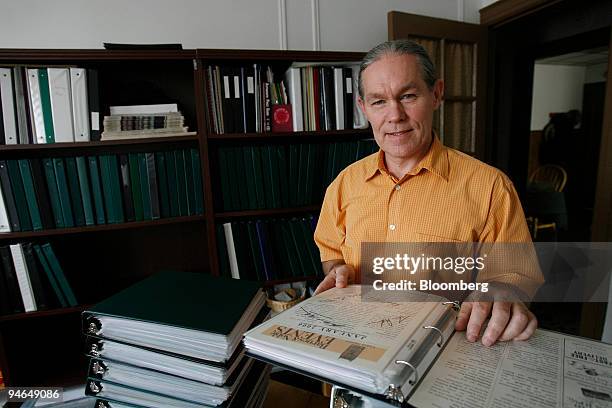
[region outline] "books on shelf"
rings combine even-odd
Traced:
[[[162,137],[195,135],[195,132],[188,132],[188,127],[184,126],[184,117],[178,110],[177,104],[158,104],[152,105],[112,106],[110,108],[111,115],[104,117],[104,130],[100,140],[116,140],[145,137]]]
[[[217,150],[217,165],[221,194],[217,196],[216,206],[224,211],[251,210],[269,208],[282,208],[320,204],[326,188],[342,169],[354,162],[379,150],[373,139],[363,140],[322,143],[292,143],[288,145],[247,145],[238,147],[220,146]]]
[[[612,345],[538,329],[529,341],[500,342],[489,348],[478,342],[467,342],[464,332],[454,332],[456,313],[452,304],[441,297],[417,292],[402,295],[402,300],[379,291],[362,292],[362,286],[353,285],[346,288],[334,288],[307,300],[247,332],[244,341],[248,354],[336,385],[332,398],[350,400],[365,406],[396,406],[401,403],[419,408],[447,406],[479,406],[486,407],[511,406],[540,407],[563,406],[585,406],[609,400],[612,392],[608,374],[612,357]]]
[[[220,266],[220,272],[222,276],[230,276],[236,279],[244,279],[264,281],[304,277],[322,277],[321,265],[319,255],[313,239],[314,227],[316,220],[312,216],[299,218],[241,221],[217,225],[217,237]]]
[[[87,156],[47,158],[40,159],[0,160],[0,221],[2,232],[35,231],[46,229],[87,226],[135,221],[151,220],[175,216],[202,215],[204,210],[203,203],[202,182],[199,152],[196,148],[153,153],[107,154]],[[181,184],[182,189],[170,198],[169,185]],[[170,203],[175,198],[183,204],[178,208],[171,208]],[[3,214],[7,214],[5,222],[1,223]],[[172,162],[166,159],[172,156]]]
[[[284,81],[276,82],[271,68],[258,63],[246,66],[225,66],[213,65],[206,68],[206,93],[208,110],[212,132],[218,134],[281,131],[316,131],[354,129],[367,127],[367,122],[360,122],[355,114],[357,94],[353,92],[354,87],[352,63],[338,63],[334,65],[322,65],[318,63],[302,63],[292,65],[284,74]],[[290,123],[274,127],[274,106],[286,105],[283,118],[291,118]]]
[[[0,247],[0,315],[49,309],[57,307],[77,306],[77,299],[50,244],[17,243],[12,245]]]
[[[160,272],[111,297],[83,313],[83,327],[87,340],[87,354],[91,357],[86,394],[114,402],[138,404],[155,407],[214,406],[233,401],[242,392],[252,392],[243,388],[253,369],[260,372],[265,368],[245,357],[241,344],[243,333],[254,323],[260,322],[267,313],[264,294],[256,283],[214,277],[203,274],[176,272]]]
[[[13,66],[0,68],[0,103],[2,108],[0,144],[38,144],[62,142],[75,142],[99,140],[99,94],[96,70],[69,66],[39,67]]]

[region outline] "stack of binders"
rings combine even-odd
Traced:
[[[267,386],[268,367],[245,357],[241,342],[243,333],[254,324],[262,321],[267,313],[264,293],[255,282],[212,277],[204,274],[176,272],[160,272],[98,304],[83,314],[83,327],[86,337],[86,353],[90,358],[85,394],[98,397],[98,407],[128,406],[147,407],[260,406],[263,400]]]

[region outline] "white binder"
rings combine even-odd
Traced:
[[[18,137],[15,111],[13,87],[12,73],[10,68],[0,68],[0,97],[2,104],[3,121],[5,134],[5,144],[17,144]]]
[[[46,131],[44,123],[42,104],[39,81],[38,69],[27,69],[28,85],[32,120],[34,125],[35,141],[38,144],[42,144],[46,143]]]
[[[2,190],[0,187],[0,232],[11,232],[10,222],[8,216],[8,215],[5,204]]]
[[[334,83],[335,105],[336,126],[336,130],[344,130],[346,127],[344,121],[344,89],[343,72],[343,68],[334,68]]]
[[[55,142],[74,142],[74,135],[71,100],[69,68],[48,68],[48,74],[52,112],[55,137]]]
[[[302,96],[300,68],[289,67],[285,75],[286,81],[288,86],[287,88],[289,95],[289,102],[292,107],[293,131],[303,131],[304,129],[302,105]]]
[[[87,83],[86,70],[83,68],[70,68],[70,83],[73,121],[74,133],[74,140],[78,142],[83,142],[90,141],[90,136],[89,113],[88,104]]]
[[[22,244],[14,244],[9,246],[12,256],[19,287],[24,305],[25,312],[36,311],[37,309],[31,283],[23,251]]]

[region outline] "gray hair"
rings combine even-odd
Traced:
[[[361,62],[358,77],[358,88],[359,94],[363,99],[363,91],[362,74],[365,69],[373,63],[385,56],[392,55],[414,55],[421,69],[422,77],[430,91],[433,90],[436,80],[438,79],[435,66],[424,48],[419,44],[413,41],[405,39],[398,40],[388,41],[380,44],[371,49],[365,56]]]

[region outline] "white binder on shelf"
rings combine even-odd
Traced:
[[[24,306],[25,312],[35,311],[37,310],[32,287],[22,246],[21,244],[14,244],[9,246],[11,253],[20,290]]]
[[[336,130],[343,130],[347,127],[344,121],[345,114],[344,113],[344,89],[343,72],[343,68],[334,68],[334,83],[335,105],[336,126]]]
[[[2,104],[2,114],[5,136],[5,144],[17,144],[18,137],[13,88],[12,72],[10,68],[0,68],[0,97]]]
[[[71,93],[72,111],[74,134],[74,140],[77,142],[85,142],[90,141],[90,128],[88,103],[87,82],[86,69],[82,68],[70,68],[70,85]]]
[[[4,196],[4,192],[3,194],[1,187],[0,190],[0,232],[11,232],[10,222],[8,216],[7,210],[5,205]]]
[[[42,104],[39,79],[39,69],[27,69],[28,85],[32,121],[34,130],[35,143],[40,144],[46,143],[46,131],[44,121]]]
[[[289,102],[292,107],[293,131],[304,131],[302,100],[302,90],[300,68],[291,67],[286,71],[285,77],[287,84],[287,88],[289,95]]]
[[[74,134],[72,114],[70,82],[69,68],[49,68],[48,73],[53,121],[55,138],[55,142],[74,142]]]

